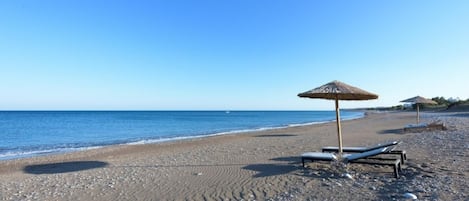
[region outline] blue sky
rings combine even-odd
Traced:
[[[369,101],[341,101],[341,107],[389,106],[399,104],[400,100],[419,95],[430,98],[436,96],[469,98],[469,1],[307,1],[245,0],[181,1],[177,0],[157,1],[107,1],[103,0],[51,1],[0,1],[0,110],[239,110],[283,110],[310,109],[331,110],[335,107],[331,101],[298,98],[297,94],[334,80],[338,80],[378,94],[380,99]]]

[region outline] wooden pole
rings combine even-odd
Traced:
[[[337,130],[338,135],[339,147],[339,155],[342,155],[342,139],[341,130],[340,117],[340,113],[338,100],[337,96],[335,100],[336,114]]]
[[[420,104],[416,103],[417,111],[417,126],[419,123],[419,105]]]

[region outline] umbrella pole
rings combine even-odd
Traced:
[[[419,105],[420,104],[416,103],[417,109],[417,126],[419,123]]]
[[[341,131],[340,116],[340,112],[339,107],[338,98],[335,99],[336,115],[337,129],[339,144],[339,155],[342,155],[342,138]]]

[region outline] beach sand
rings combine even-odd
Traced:
[[[399,179],[394,178],[392,168],[369,165],[349,164],[344,170],[331,163],[310,163],[307,168],[303,168],[299,157],[303,152],[318,151],[324,146],[337,146],[337,137],[335,123],[330,123],[204,138],[155,144],[115,146],[72,153],[0,162],[0,200],[7,200],[404,200],[403,194],[409,192],[415,194],[421,200],[469,200],[469,186],[467,180],[469,173],[468,151],[469,113],[422,113],[422,121],[442,121],[449,129],[444,131],[427,131],[419,133],[402,133],[402,127],[415,121],[415,112],[385,112],[381,113],[368,113],[365,118],[342,122],[343,141],[345,146],[364,146],[392,140],[403,140],[396,148],[407,150],[408,160]],[[346,178],[340,175],[345,171],[351,175],[353,179]]]

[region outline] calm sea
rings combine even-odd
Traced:
[[[335,120],[335,111],[329,111],[0,111],[0,160],[30,157],[41,155],[74,151],[88,149],[117,144],[133,144],[154,143],[172,140],[176,140],[248,131],[269,129],[308,124],[321,123]],[[341,119],[351,119],[363,117],[364,112],[348,111],[341,111]]]

